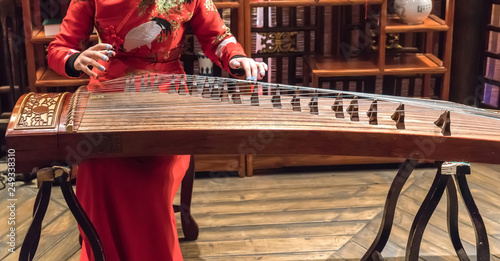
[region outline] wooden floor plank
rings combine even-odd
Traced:
[[[292,252],[273,254],[266,254],[244,255],[225,256],[219,257],[190,257],[183,259],[186,261],[226,261],[230,260],[247,261],[299,261],[297,260],[306,261],[310,261],[314,260],[318,261],[333,260],[344,260],[333,252],[336,251],[311,251],[309,252]]]
[[[314,198],[292,199],[286,199],[270,201],[260,200],[262,201],[250,201],[243,204],[238,202],[229,202],[215,203],[210,205],[193,203],[191,208],[196,209],[192,216],[199,217],[207,214],[228,213],[242,213],[265,212],[285,211],[296,210],[315,210],[341,208],[356,207],[364,207],[383,206],[385,202],[385,198],[381,197],[365,196],[352,196],[354,197],[336,199],[328,198]]]
[[[33,197],[26,201],[26,204],[21,204],[21,209],[16,209],[16,248],[19,249],[32,221],[31,214],[35,198]],[[61,217],[64,212],[70,212],[65,208],[57,204],[49,204],[46,215],[42,224],[43,232],[49,225],[60,222],[59,218]],[[7,249],[6,240],[0,240],[0,249]],[[3,227],[1,231],[2,233],[1,238],[7,238],[7,228],[3,229]],[[6,251],[0,251],[0,259],[4,257],[10,253]],[[3,226],[9,224],[6,222],[1,222]],[[45,240],[45,233],[42,233],[43,240]]]
[[[352,221],[344,221],[346,222],[322,223],[306,223],[284,224],[261,225],[247,226],[216,227],[214,228],[201,228],[200,233],[204,236],[200,236],[197,242],[211,242],[245,239],[257,239],[276,238],[277,235],[282,238],[304,237],[313,236],[322,236],[353,235],[357,233],[365,226],[366,222]]]
[[[278,187],[285,189],[298,188],[306,186],[324,186],[328,184],[334,185],[343,184],[356,185],[379,184],[391,184],[393,179],[396,174],[397,170],[389,170],[385,171],[371,171],[368,176],[366,171],[358,171],[331,173],[332,172],[318,173],[296,173],[287,175],[283,174],[273,175],[266,175],[243,179],[235,177],[199,178],[195,180],[195,183],[200,182],[200,185],[194,185],[197,187],[196,191],[201,192],[210,191],[215,192],[247,189],[272,189]],[[414,174],[417,175],[428,170],[417,170]]]
[[[377,170],[373,171],[349,171],[281,174],[260,176],[242,179],[233,177],[195,179],[192,212],[200,227],[200,235],[197,241],[180,243],[186,261],[273,260],[279,261],[298,260],[359,260],[376,236],[388,190],[397,170]],[[54,195],[44,225],[40,247],[36,255],[37,260],[79,260],[80,251],[77,226],[66,207],[59,188],[53,187]],[[430,185],[435,174],[435,169],[417,169],[408,180],[398,204],[393,233],[383,253],[387,260],[404,260],[408,231],[414,216]],[[496,195],[500,195],[500,191],[494,190],[500,183],[500,167],[495,165],[473,164],[473,174],[468,177],[471,189],[485,221],[490,238],[492,260],[500,260],[500,237],[500,225],[497,217],[500,210]],[[423,239],[420,260],[457,260],[448,237],[446,221],[446,202],[444,197],[430,221]],[[23,221],[18,230],[20,238],[24,237],[29,224],[36,188],[32,185],[20,187],[18,196],[22,198],[17,214]],[[468,215],[460,202],[460,231],[464,244],[470,256],[474,259],[475,236]],[[17,260],[17,255],[7,255],[3,260]],[[0,219],[8,213],[5,209],[0,209]],[[1,229],[6,224],[0,224]]]
[[[493,206],[489,203],[492,199],[486,198],[482,198],[480,193],[477,197],[473,194],[474,197],[479,210],[483,218],[486,227],[491,236],[495,236],[500,234],[500,223],[498,223],[498,209]],[[416,186],[412,187],[413,188],[407,190],[406,196],[413,198],[423,199],[424,198],[428,188],[422,188],[420,184],[416,183]],[[459,217],[459,221],[466,224],[471,222],[464,204],[460,198]],[[441,207],[437,209],[443,212],[446,212],[444,205]]]
[[[261,225],[284,224],[302,222],[302,223],[321,222],[330,222],[356,220],[360,221],[364,220],[368,221],[383,210],[382,206],[377,207],[341,208],[334,209],[312,210],[283,211],[254,213],[218,214],[209,214],[197,219],[197,222],[200,227],[238,226],[244,225]],[[179,225],[181,219],[177,219]],[[194,208],[192,212],[197,212]]]
[[[475,233],[469,220],[465,220],[469,222],[460,222],[459,231],[462,241],[470,254],[475,253],[475,249],[471,249],[471,245],[475,245]],[[445,211],[446,207],[446,202],[442,200],[439,205],[433,216],[430,220],[430,224],[440,228],[444,232],[442,233],[447,233],[447,215]],[[420,207],[419,202],[405,196],[400,199],[402,203],[398,208],[409,213],[416,213]],[[490,247],[492,253],[500,253],[500,241],[489,234]],[[464,217],[468,219],[468,215],[464,213],[460,215],[467,215]],[[490,228],[486,224],[487,229]]]
[[[349,236],[319,236],[317,237],[278,238],[264,239],[249,239],[234,241],[219,242],[215,243],[209,242],[184,242],[181,247],[184,257],[188,258],[204,256],[204,257],[223,256],[230,255],[228,256],[247,254],[262,254],[298,252],[325,251],[337,250],[352,238]]]
[[[278,191],[276,188],[253,190],[236,190],[213,192],[214,191],[202,192],[193,192],[193,199],[196,199],[196,204],[204,203],[231,202],[245,202],[255,200],[266,200],[293,199],[294,197],[329,198],[351,197],[355,195],[360,196],[364,195],[369,196],[375,196],[386,195],[389,188],[389,184],[350,185],[338,185],[329,184],[322,186],[315,186],[303,185],[302,187],[290,189],[284,188],[280,188]],[[180,199],[176,198],[175,202],[177,203]]]
[[[80,259],[81,249],[79,249],[70,257],[69,257],[67,261],[79,261]]]

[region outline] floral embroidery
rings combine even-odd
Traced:
[[[223,25],[222,28],[224,31],[225,29],[224,33],[223,33],[219,35],[212,41],[212,45],[214,46],[219,44],[221,42],[227,37],[232,36],[232,34],[229,28],[225,25]]]
[[[215,5],[212,0],[205,0],[205,7],[207,10],[207,14],[209,11],[213,11],[217,12],[216,6]]]
[[[146,14],[148,9],[155,4],[155,9],[153,10],[159,14],[157,15],[166,16],[172,10],[182,11],[184,6],[184,4],[190,4],[195,0],[141,0],[138,6],[139,14],[139,16],[144,16],[142,15]]]
[[[141,1],[138,6],[139,16],[143,16],[146,12],[149,7],[155,3],[155,0],[141,0]]]

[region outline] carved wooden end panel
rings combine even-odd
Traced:
[[[19,116],[14,126],[14,130],[43,129],[53,129],[57,127],[57,123],[60,116],[63,99],[67,93],[28,93],[25,97],[19,110]]]

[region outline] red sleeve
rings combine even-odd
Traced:
[[[61,25],[59,33],[55,36],[55,40],[50,43],[48,47],[48,63],[50,68],[51,68],[59,74],[68,76],[65,70],[65,64],[67,60],[71,55],[82,51],[89,39],[90,34],[93,29],[94,23],[95,7],[94,0],[73,0],[68,8],[67,13]]]
[[[242,47],[231,33],[229,28],[225,25],[218,12],[212,0],[198,0],[190,22],[193,31],[201,45],[203,51],[208,58],[226,71],[230,72],[229,61],[234,55],[246,55]]]

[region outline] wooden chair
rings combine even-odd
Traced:
[[[191,214],[191,203],[193,187],[195,175],[195,158],[192,154],[190,157],[190,164],[188,169],[182,181],[181,186],[181,192],[180,205],[174,205],[174,209],[175,213],[180,212],[181,216],[181,220],[182,228],[184,235],[184,239],[188,241],[197,240],[199,233],[199,229],[198,225],[194,219]]]

